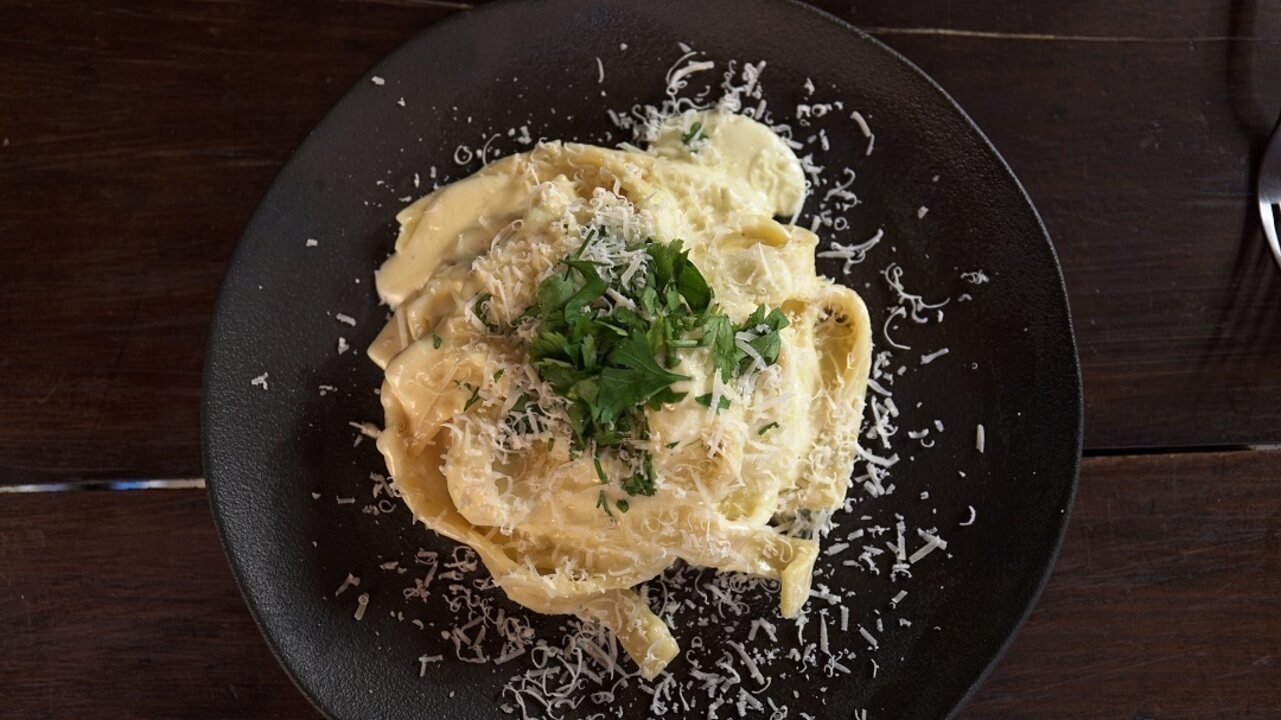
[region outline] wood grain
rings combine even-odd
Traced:
[[[1281,452],[1237,452],[1086,459],[1077,503],[1061,558],[1039,605],[1002,662],[967,707],[965,718],[1273,718],[1281,716],[1281,506],[1274,489],[1281,472]],[[134,718],[289,718],[314,716],[271,657],[244,608],[221,557],[202,491],[113,492],[0,495],[0,628],[0,687],[5,688],[5,716],[24,718],[105,717]]]
[[[1085,460],[1077,501],[1062,553],[1040,603],[998,667],[967,708],[967,718],[1281,718],[1281,501],[1274,492],[1281,473],[1281,451],[1239,452],[1095,458]]]
[[[63,478],[199,476],[199,403],[204,341],[220,277],[246,221],[277,170],[313,125],[359,75],[411,34],[456,9],[376,3],[190,3],[146,6],[135,3],[4,2],[0,8],[0,255],[8,259],[8,276],[0,285],[0,399],[0,482],[23,483]]]
[[[275,172],[316,121],[360,73],[418,30],[468,5],[461,2],[245,2],[143,6],[126,2],[2,2],[0,15],[0,256],[7,259],[8,278],[0,285],[0,482],[198,474],[200,373],[206,329],[218,282],[244,223]],[[1085,375],[1088,448],[1205,445],[1281,440],[1281,275],[1267,262],[1250,208],[1249,182],[1254,160],[1281,101],[1281,7],[1262,2],[1184,1],[1175,12],[1164,0],[1028,4],[1014,0],[974,4],[927,0],[911,3],[824,2],[818,5],[869,29],[935,76],[970,112],[1011,162],[1043,213],[1061,254],[1074,307]]]
[[[277,666],[243,605],[221,553],[203,491],[148,490],[0,495],[0,621],[7,630],[0,635],[0,687],[4,688],[5,716],[29,720],[77,717],[130,718],[280,718],[313,716],[309,706]]]

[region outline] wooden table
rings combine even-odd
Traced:
[[[963,715],[970,718],[1281,718],[1281,451],[1265,448],[1281,441],[1281,274],[1266,256],[1252,208],[1251,171],[1281,106],[1281,6],[1268,2],[1216,0],[1047,2],[820,2],[821,6],[871,31],[931,73],[973,116],[1009,160],[1043,213],[1062,259],[1074,310],[1086,388],[1087,440],[1079,497],[1061,559],[1036,612]],[[218,281],[243,225],[277,169],[318,118],[363,71],[419,29],[467,7],[467,3],[424,0],[328,2],[20,2],[0,1],[0,249],[6,277],[0,288],[0,486],[78,484],[110,479],[199,478],[199,401],[203,343]],[[8,717],[266,718],[314,716],[272,659],[239,598],[217,545],[203,489],[0,494],[0,713]]]

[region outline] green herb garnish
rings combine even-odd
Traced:
[[[776,363],[781,349],[781,339],[778,332],[790,324],[783,312],[776,307],[767,313],[765,306],[760,306],[738,327],[738,332],[748,332],[757,336],[746,343],[761,356],[767,366]],[[749,354],[740,350],[738,371],[742,373],[751,365],[752,359]]]
[[[706,137],[703,131],[703,126],[701,121],[695,121],[681,137],[682,143],[689,146],[695,142]]]
[[[699,404],[710,408],[712,399],[712,393],[697,396],[695,399]],[[731,401],[727,398],[723,396],[719,399],[718,406],[718,410],[727,410],[731,405]]]
[[[777,422],[770,422],[758,430],[758,435],[762,435],[766,434],[770,430],[778,427],[781,425]]]
[[[432,344],[434,349],[439,349],[442,344],[442,338],[437,334],[433,334],[432,339]]]
[[[604,509],[607,514],[612,518],[614,517],[605,492],[603,489],[599,491],[596,507],[599,508]]]
[[[492,322],[488,317],[489,304],[492,297],[490,293],[486,292],[477,296],[473,306],[473,312],[485,327],[492,332],[496,332],[498,328],[497,324]]]
[[[623,481],[622,488],[630,495],[638,495],[653,496],[656,491],[656,485],[652,462],[652,457],[648,454],[644,454],[642,471],[631,476]]]
[[[463,408],[464,412],[479,400],[479,387],[471,388],[472,391],[470,396],[465,403]],[[464,386],[470,388],[469,384]]]
[[[567,402],[566,413],[571,432],[571,460],[583,451],[592,455],[595,471],[602,484],[610,483],[601,461],[608,455],[625,467],[640,468],[619,482],[628,495],[654,495],[657,489],[652,457],[641,445],[649,437],[646,413],[686,397],[672,387],[689,377],[676,372],[681,350],[708,346],[714,366],[725,382],[751,368],[752,358],[736,346],[736,333],[750,333],[749,345],[769,363],[777,361],[780,345],[778,331],[787,325],[786,317],[777,309],[758,308],[744,323],[736,325],[715,305],[712,289],[679,240],[664,244],[650,239],[628,250],[645,252],[647,263],[624,284],[616,269],[585,258],[590,245],[608,240],[608,229],[590,227],[578,249],[562,259],[556,270],[539,284],[534,302],[520,317],[537,322],[529,349],[530,362],[541,379]],[[525,427],[529,401],[523,397],[512,407],[517,431],[536,431]],[[488,295],[477,298],[474,310],[484,322]],[[611,512],[603,489],[596,505]],[[691,140],[701,133],[701,124],[694,124]],[[719,410],[730,407],[729,398],[721,398]],[[695,399],[710,406],[710,395]],[[620,500],[617,507],[626,513],[626,505]],[[629,302],[611,300],[620,296]]]

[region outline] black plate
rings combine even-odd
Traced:
[[[417,656],[442,650],[439,632],[419,632],[409,618],[432,619],[417,600],[402,597],[406,577],[378,566],[397,559],[409,567],[418,547],[449,549],[396,506],[390,514],[369,515],[370,473],[384,470],[371,440],[354,447],[350,421],[380,421],[379,372],[362,354],[386,318],[372,288],[372,271],[391,249],[398,198],[426,192],[430,165],[452,179],[473,171],[452,160],[457,144],[482,145],[493,129],[527,124],[534,135],[610,143],[623,139],[603,110],[661,99],[664,74],[685,42],[716,60],[767,60],[763,80],[778,120],[804,96],[806,77],[829,99],[843,99],[845,111],[831,128],[832,158],[848,158],[858,171],[855,230],[835,234],[848,243],[884,226],[887,237],[850,276],[880,328],[891,296],[878,269],[897,261],[909,288],[929,298],[953,297],[943,324],[898,330],[917,350],[895,356],[912,370],[895,393],[904,431],[944,420],[935,448],[898,451],[915,459],[896,468],[897,492],[857,510],[887,518],[896,511],[942,528],[951,546],[917,568],[907,597],[891,616],[887,600],[898,587],[846,567],[832,583],[856,588],[855,621],[885,612],[876,678],[862,659],[851,675],[800,687],[791,676],[778,687],[802,691],[792,711],[846,719],[861,707],[872,718],[941,718],[953,712],[997,658],[1030,608],[1052,565],[1073,497],[1081,438],[1080,380],[1065,291],[1053,249],[1034,208],[1002,159],[964,113],[923,73],[875,40],[820,12],[785,2],[722,0],[691,7],[684,1],[544,1],[487,5],[430,28],[376,67],[325,118],[283,169],[250,223],[225,279],[210,337],[205,379],[204,462],[222,542],[246,600],[273,651],[308,698],[332,718],[478,718],[498,715],[499,688],[514,669],[445,661],[420,679]],[[847,115],[857,107],[876,132],[876,151],[864,158],[865,141]],[[363,622],[352,621],[357,591],[370,591],[372,600]],[[556,643],[561,617],[535,620],[541,636]],[[971,286],[958,275],[982,268],[993,282]],[[921,368],[918,355],[944,346],[951,354]],[[359,589],[333,595],[349,572],[363,579]],[[492,142],[490,155],[520,149],[505,135]],[[975,452],[977,423],[986,426],[986,453]],[[975,525],[958,529],[971,504],[979,512]],[[339,356],[335,346],[341,334],[353,349]],[[339,312],[357,319],[354,329],[335,319]],[[840,275],[837,264],[820,264],[826,274]],[[250,383],[266,371],[267,390]],[[968,290],[974,302],[954,301]]]

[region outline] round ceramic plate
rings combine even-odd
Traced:
[[[750,601],[750,610],[778,625],[778,661],[759,696],[820,718],[944,718],[953,712],[988,671],[1028,612],[1052,565],[1073,497],[1082,431],[1079,373],[1064,287],[1051,243],[1030,201],[999,155],[956,104],[916,67],[865,34],[819,12],[783,1],[721,0],[691,6],[676,0],[546,0],[489,4],[429,28],[369,72],[321,122],[280,174],[251,221],[226,276],[209,340],[205,380],[204,459],[215,517],[235,576],[267,641],[298,687],[332,718],[491,718],[514,701],[502,685],[528,669],[528,653],[501,665],[463,662],[449,638],[448,580],[414,593],[434,556],[441,574],[454,551],[381,491],[382,459],[353,423],[381,423],[380,372],[362,353],[387,318],[375,295],[371,273],[392,249],[395,210],[439,181],[463,177],[487,158],[523,149],[522,135],[613,144],[625,139],[606,111],[662,101],[666,72],[689,45],[718,67],[690,80],[717,84],[729,60],[766,63],[761,80],[774,122],[790,123],[798,139],[829,145],[814,161],[826,167],[826,190],[853,168],[859,203],[837,227],[819,229],[825,242],[859,243],[883,229],[884,236],[848,274],[837,260],[820,261],[820,270],[861,292],[878,329],[877,350],[890,349],[897,422],[892,494],[873,499],[856,483],[854,510],[827,541],[829,546],[860,527],[889,527],[884,536],[853,540],[844,561],[827,559],[818,581],[844,596],[849,622],[842,632],[837,607],[813,599],[807,638],[779,618],[768,593]],[[897,514],[909,523],[909,553],[922,546],[913,528],[933,529],[949,543],[911,565],[911,578],[869,572],[857,546],[894,543]],[[925,325],[891,319],[895,340],[912,350],[889,348],[879,330],[898,301],[882,271],[896,263],[906,288],[931,302],[949,300],[942,323],[931,312]],[[786,653],[816,643],[819,623],[829,625],[832,645],[849,649],[840,669],[801,671]],[[479,581],[486,609],[528,616],[537,638],[558,646],[568,619],[524,613]],[[714,659],[725,642],[715,621],[677,623],[677,641]],[[608,705],[629,717],[647,717],[653,699],[631,680]],[[707,693],[690,691],[691,711],[674,701],[670,716],[706,716]],[[689,653],[669,668],[676,682],[690,679]],[[875,135],[875,151],[852,116],[858,110]],[[591,716],[594,701],[583,701],[568,717]],[[736,716],[737,686],[721,716]],[[985,451],[976,449],[976,426],[985,427]],[[797,115],[823,102],[831,111]],[[926,366],[921,357],[949,349]],[[868,449],[889,454],[872,438]]]

